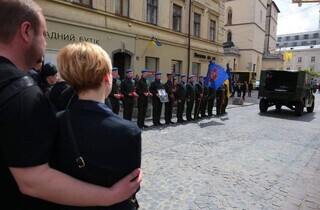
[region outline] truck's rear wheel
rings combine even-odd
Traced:
[[[308,113],[312,113],[314,110],[314,101],[313,99],[312,106],[311,107],[307,107],[307,111]]]
[[[266,112],[268,109],[268,100],[264,99],[261,99],[259,104],[260,112]]]
[[[304,106],[302,102],[300,102],[296,104],[295,107],[295,115],[298,116],[302,116],[303,112]]]

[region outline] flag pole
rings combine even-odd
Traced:
[[[142,59],[143,58],[145,54],[147,49],[149,48],[149,43],[148,45],[144,51],[142,55]]]
[[[150,46],[150,43],[153,42],[154,38],[154,36],[152,36],[151,39],[148,44],[142,55],[142,59],[143,58],[147,50]]]
[[[201,106],[203,96],[201,96],[198,108],[196,114],[197,119],[198,117]]]

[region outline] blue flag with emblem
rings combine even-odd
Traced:
[[[212,61],[210,61],[206,78],[205,83],[207,86],[211,87],[216,90],[229,78],[228,74],[224,71],[223,67],[220,66],[216,64]]]

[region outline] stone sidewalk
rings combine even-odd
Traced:
[[[309,163],[305,167],[292,187],[292,188],[288,193],[287,199],[285,203],[281,207],[281,209],[286,210],[312,210],[310,209],[320,210],[320,148],[314,154]]]

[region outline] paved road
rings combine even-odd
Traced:
[[[181,210],[198,209],[320,209],[320,95],[316,95],[315,113],[305,113],[300,117],[296,117],[291,110],[285,108],[279,112],[271,106],[266,114],[260,114],[256,98],[246,100],[253,103],[240,107],[230,106],[227,115],[221,117],[215,117],[196,122],[185,124],[175,124],[171,126],[154,127],[143,131],[142,136],[143,140],[142,165],[144,176],[140,191],[137,195],[142,210],[165,209]]]

